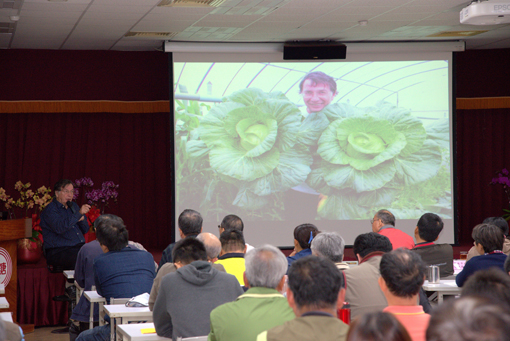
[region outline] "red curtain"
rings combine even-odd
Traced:
[[[502,209],[510,207],[501,185],[492,186],[488,184],[495,175],[494,172],[506,167],[510,169],[510,145],[506,139],[510,125],[510,109],[482,109],[478,110],[457,110],[457,137],[456,142],[457,152],[456,173],[458,216],[458,231],[461,244],[472,244],[471,232],[474,226],[482,222],[487,216],[499,216],[503,214]]]
[[[95,184],[93,188],[100,188],[102,182],[110,180],[119,185],[119,201],[105,211],[116,214],[124,219],[130,234],[130,239],[141,243],[147,248],[163,250],[170,242],[172,237],[170,224],[172,220],[172,180],[170,118],[169,112],[132,114],[120,113],[34,113],[0,114],[0,187],[4,187],[9,195],[14,193],[14,184],[20,179],[23,183],[31,182],[33,189],[44,185],[53,187],[54,183],[63,177],[73,180],[83,177],[91,177]]]

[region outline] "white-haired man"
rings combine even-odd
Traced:
[[[294,313],[288,304],[284,296],[279,293],[282,289],[285,282],[285,276],[287,269],[287,260],[281,251],[272,245],[265,245],[248,252],[245,257],[246,270],[243,277],[245,284],[249,289],[246,293],[238,297],[236,301],[224,304],[213,310],[210,315],[211,329],[208,340],[212,341],[219,340],[233,341],[238,340],[256,340],[258,334],[263,331],[282,324],[295,318]]]
[[[311,246],[311,250],[313,255],[317,256],[321,256],[329,259],[334,262],[338,269],[343,270],[348,269],[349,265],[343,261],[345,245],[345,241],[338,233],[332,232],[322,232],[313,239]]]

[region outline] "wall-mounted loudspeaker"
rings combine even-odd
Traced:
[[[346,45],[336,42],[297,42],[295,43],[285,43],[283,53],[283,60],[313,60],[328,59],[332,60],[337,59],[346,59]]]

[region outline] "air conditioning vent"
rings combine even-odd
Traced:
[[[145,38],[150,39],[169,39],[174,37],[179,33],[177,32],[129,32],[124,36],[127,37]]]
[[[162,0],[158,5],[158,6],[163,7],[217,7],[224,3],[227,0]]]
[[[15,24],[13,23],[0,23],[0,34],[7,34],[12,33],[14,32]]]

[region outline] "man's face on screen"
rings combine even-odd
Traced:
[[[303,83],[302,92],[304,102],[307,107],[308,113],[317,112],[321,111],[324,107],[331,103],[336,94],[332,92],[329,85],[325,83],[316,83],[309,79],[308,79]]]

